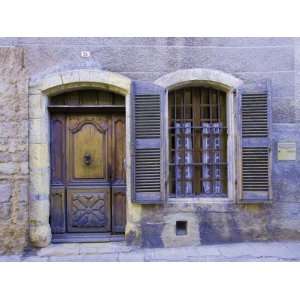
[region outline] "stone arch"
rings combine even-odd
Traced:
[[[89,69],[78,69],[76,70],[55,73],[29,81],[29,155],[30,177],[29,216],[29,238],[33,246],[38,247],[46,247],[51,241],[51,231],[49,222],[50,204],[49,196],[50,186],[50,161],[49,118],[47,106],[48,102],[48,97],[69,91],[85,88],[89,88],[104,89],[124,95],[126,100],[126,127],[128,127],[130,93],[131,81],[130,79],[119,74],[101,70]],[[126,148],[127,174],[130,174],[130,159],[129,152]],[[128,135],[126,145],[130,143]],[[127,193],[127,200],[131,196]],[[130,193],[130,188],[127,188],[127,192]],[[129,127],[125,130],[129,133]]]
[[[223,89],[227,91],[238,88],[243,82],[243,81],[236,77],[230,74],[218,70],[208,69],[196,68],[194,69],[184,69],[180,70],[164,75],[156,80],[155,83],[168,89],[173,89],[178,87],[190,85],[195,84],[204,84],[211,85],[217,88]]]

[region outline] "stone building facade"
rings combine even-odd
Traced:
[[[296,38],[0,38],[0,232],[0,253],[20,253],[26,249],[37,247],[46,247],[53,242],[53,229],[51,223],[51,165],[53,161],[51,154],[50,106],[52,98],[68,92],[87,90],[108,91],[122,96],[124,100],[126,131],[125,145],[126,193],[126,220],[124,236],[127,243],[145,247],[170,247],[256,240],[300,240],[300,187],[298,180],[299,173],[300,119],[299,103],[300,99],[300,40]],[[168,119],[170,115],[166,102],[170,104],[173,90],[188,88],[211,88],[226,93],[227,143],[226,195],[222,197],[170,197],[169,170]],[[241,154],[242,144],[242,128],[238,125],[240,120],[239,99],[252,99],[253,95],[263,95],[267,91],[268,102],[269,158],[265,175],[269,172],[267,197],[260,192],[257,201],[242,201],[243,185],[240,178],[244,176]],[[137,135],[137,99],[150,99],[153,91],[156,96],[161,94],[160,103],[161,124],[160,131],[160,197],[150,195],[141,201],[137,192],[136,153],[143,149]],[[155,140],[145,142],[149,149],[155,149]],[[253,91],[243,96],[243,88],[250,86]],[[190,190],[186,182],[182,189]],[[254,98],[259,102],[262,96]],[[141,97],[139,89],[144,91]],[[262,174],[253,172],[258,177]],[[206,189],[203,183],[201,189]]]

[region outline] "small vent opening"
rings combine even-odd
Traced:
[[[179,236],[187,235],[187,221],[176,221],[176,235]]]

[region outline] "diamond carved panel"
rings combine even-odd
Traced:
[[[110,228],[110,217],[109,215],[110,207],[108,202],[109,198],[106,191],[83,191],[81,190],[77,192],[71,191],[69,196],[68,202],[68,206],[69,231],[82,231],[86,232],[91,231],[103,231]]]
[[[103,197],[99,194],[78,193],[72,195],[72,222],[73,226],[78,227],[89,227],[104,226],[106,222],[105,217],[105,205]]]

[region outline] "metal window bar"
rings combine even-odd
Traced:
[[[170,155],[169,170],[169,175],[170,195],[178,197],[189,197],[202,195],[211,196],[225,196],[227,192],[227,148],[226,105],[226,98],[224,92],[209,88],[196,88],[192,87],[173,91],[169,95],[169,151]]]

